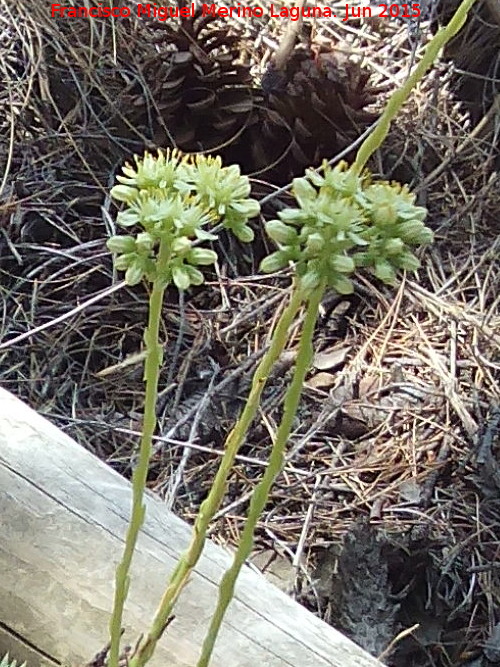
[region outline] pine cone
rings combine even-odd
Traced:
[[[68,128],[85,128],[84,135],[93,137],[81,147],[88,163],[102,171],[114,169],[117,163],[134,153],[175,146],[186,152],[202,151],[220,154],[225,164],[238,163],[245,173],[272,184],[283,184],[349,146],[376,117],[368,108],[377,92],[368,85],[369,74],[357,64],[341,57],[333,51],[317,50],[307,47],[296,48],[281,71],[270,69],[259,86],[252,82],[249,66],[241,62],[242,35],[237,25],[210,15],[204,17],[198,12],[197,16],[161,22],[153,18],[123,24],[117,34],[118,67],[112,63],[111,34],[108,24],[103,24],[103,50],[89,78],[85,57],[73,61],[73,55],[47,51],[51,65],[49,78],[52,95],[59,111],[57,117],[66,117]],[[79,37],[82,51],[90,36]],[[74,30],[78,23],[71,21]]]
[[[240,56],[239,47],[240,37],[231,30],[227,23],[210,15],[203,17],[198,13],[194,18],[183,18],[177,28],[157,22],[148,21],[147,27],[152,33],[151,41],[160,55],[147,64],[143,75],[153,91],[160,117],[154,122],[153,141],[158,146],[174,145],[186,152],[206,151],[219,152],[240,133],[252,108],[251,78],[248,66],[238,62]],[[144,96],[139,92],[138,97],[131,103],[140,104]]]
[[[377,116],[367,108],[375,99],[376,90],[369,86],[369,73],[357,64],[331,51],[303,47],[295,49],[283,72],[269,69],[263,79],[261,87],[252,84],[249,68],[240,62],[240,43],[242,39],[235,26],[211,16],[202,17],[199,13],[195,18],[183,18],[178,27],[152,20],[145,22],[145,42],[148,38],[160,55],[144,65],[143,72],[159,112],[149,133],[155,146],[175,145],[187,152],[200,151],[220,153],[225,163],[239,163],[243,172],[274,184],[284,184],[302,173],[306,167],[318,165],[323,158],[330,158],[350,145]],[[135,127],[148,125],[143,91],[138,88],[129,104],[142,109],[142,116],[134,119]]]
[[[194,17],[163,21],[143,17],[138,22],[122,19],[114,36],[106,19],[92,19],[103,33],[100,58],[94,57],[92,77],[87,74],[85,58],[75,59],[73,52],[62,56],[48,47],[49,82],[51,93],[61,117],[70,118],[75,127],[84,127],[94,140],[84,150],[89,163],[102,165],[105,159],[113,169],[118,161],[133,154],[161,147],[177,147],[186,152],[207,151],[215,153],[240,134],[252,107],[251,79],[249,67],[239,62],[239,36],[228,23],[210,15],[204,17],[199,13]],[[75,19],[70,22],[67,38],[86,54],[92,41],[86,19]],[[47,123],[57,125],[57,117],[50,111]],[[118,56],[118,65],[111,60],[115,49]],[[70,33],[77,28],[82,31],[77,38]],[[82,96],[87,104],[81,105]]]
[[[301,48],[293,53],[284,71],[279,71],[270,67],[264,77],[262,83],[262,102],[256,106],[256,112],[248,130],[242,137],[241,144],[252,147],[250,161],[238,157],[234,146],[232,158],[243,163],[247,172],[253,172],[261,178],[274,183],[282,184],[303,173],[305,167],[318,165],[323,158],[330,158],[347,147],[376,119],[376,115],[366,108],[375,100],[375,89],[368,87],[369,73],[354,62],[341,58],[334,52],[321,52],[315,55],[311,49]]]

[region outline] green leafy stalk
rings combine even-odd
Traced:
[[[149,306],[149,322],[145,334],[146,355],[144,376],[146,387],[143,430],[137,466],[133,474],[132,487],[133,492],[131,516],[122,559],[117,569],[114,604],[110,626],[111,637],[109,667],[118,667],[122,618],[130,581],[129,572],[138,536],[145,517],[144,495],[156,421],[156,405],[162,349],[159,343],[159,329],[164,293],[167,286],[173,284],[180,290],[187,290],[190,286],[203,284],[204,276],[198,267],[215,263],[218,257],[214,250],[203,247],[203,243],[218,238],[205,228],[218,222],[245,243],[253,240],[253,231],[248,221],[259,213],[259,203],[249,197],[251,188],[248,178],[241,175],[238,165],[223,167],[220,159],[207,156],[184,156],[177,151],[158,151],[157,157],[146,152],[143,158],[135,157],[135,167],[127,163],[111,192],[113,198],[126,204],[126,208],[118,213],[117,225],[124,228],[138,227],[140,231],[134,236],[118,235],[110,238],[106,244],[115,255],[115,268],[125,271],[125,281],[131,286],[145,280],[152,285]],[[188,566],[185,577],[182,563],[176,571],[178,576],[168,590],[166,613],[155,620],[153,640],[144,642],[146,657],[138,656],[136,664],[143,664],[150,656],[157,640],[163,631],[170,612],[169,599],[175,600],[190,570]],[[251,420],[255,414],[266,377],[286,339],[286,327],[272,349],[268,363],[263,365],[261,383],[256,387]],[[195,530],[194,545],[189,555],[196,561],[203,546],[207,523],[203,515]],[[224,481],[229,473],[235,453],[246,431],[236,432],[234,449],[228,452],[229,462],[218,486],[220,500],[224,493]],[[219,507],[216,503],[209,506],[208,518]],[[300,302],[291,313],[288,321],[292,321]]]
[[[361,266],[371,269],[378,278],[388,283],[393,283],[398,269],[416,270],[420,263],[411,250],[413,246],[432,242],[432,232],[422,223],[427,211],[415,205],[415,197],[406,188],[394,183],[372,182],[368,173],[358,176],[343,163],[333,169],[326,164],[322,175],[312,170],[306,170],[306,178],[294,179],[292,191],[298,203],[298,208],[279,211],[279,220],[271,220],[266,225],[266,232],[279,248],[261,262],[261,271],[272,272],[294,261],[298,289],[306,295],[307,310],[301,336],[294,375],[285,397],[283,417],[277,431],[268,466],[251,499],[247,518],[233,562],[221,581],[216,609],[203,645],[198,667],[207,667],[226,611],[233,596],[238,575],[253,546],[254,532],[260,516],[265,507],[272,486],[283,465],[285,451],[299,403],[301,392],[312,354],[312,341],[319,305],[327,286],[343,294],[353,292],[353,284],[349,277]]]
[[[238,421],[228,436],[225,445],[225,452],[208,496],[202,504],[193,528],[192,538],[189,547],[180,559],[172,575],[168,586],[163,596],[149,632],[140,643],[135,654],[129,661],[129,667],[142,667],[151,657],[169,619],[175,604],[181,592],[200,557],[205,543],[207,530],[224,497],[228,477],[233,465],[235,457],[258,410],[261,395],[270,372],[287,342],[288,331],[304,299],[304,293],[297,288],[293,293],[290,302],[281,316],[275,330],[269,347],[256,370],[247,402]]]
[[[466,22],[469,11],[476,0],[464,0],[461,4],[448,24],[439,30],[429,43],[421,60],[402,87],[394,92],[388,101],[376,127],[359,148],[355,162],[352,168],[355,173],[360,174],[375,151],[381,146],[389,131],[390,125],[408,98],[413,89],[433,64],[437,57],[439,52],[460,30]]]
[[[157,423],[156,406],[160,368],[162,361],[162,348],[158,341],[164,292],[167,286],[162,278],[158,278],[153,282],[149,303],[149,321],[144,337],[146,352],[144,369],[145,395],[143,427],[137,464],[132,476],[132,509],[122,559],[116,570],[114,603],[110,626],[110,645],[108,667],[118,667],[119,661],[121,631],[124,605],[128,594],[130,579],[129,572],[139,533],[144,521],[145,507],[143,502],[152,447],[152,440]],[[159,273],[169,265],[169,253],[166,243],[161,243],[158,255],[158,263]]]
[[[246,560],[250,556],[253,545],[255,529],[267,502],[272,485],[283,468],[286,447],[297,411],[305,378],[310,366],[313,352],[312,341],[320,303],[326,287],[325,279],[312,294],[308,300],[307,311],[301,335],[295,370],[284,401],[284,414],[276,434],[267,468],[261,480],[253,492],[250,502],[247,519],[231,566],[224,575],[220,584],[217,605],[203,645],[201,657],[198,662],[198,667],[208,667],[217,636],[227,609],[233,596],[236,580]]]

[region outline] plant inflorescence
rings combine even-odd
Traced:
[[[125,271],[126,283],[134,286],[144,278],[150,282],[159,280],[166,285],[172,283],[180,290],[186,290],[192,285],[202,285],[204,278],[197,266],[214,264],[218,258],[216,252],[200,244],[218,239],[211,229],[218,221],[244,243],[252,241],[255,235],[247,220],[256,216],[260,209],[258,202],[250,198],[250,184],[248,178],[241,175],[238,165],[223,167],[219,157],[186,156],[177,151],[159,152],[157,156],[148,153],[142,158],[135,157],[135,167],[128,163],[123,169],[123,175],[116,176],[119,183],[111,189],[113,199],[126,203],[126,208],[118,213],[117,224],[125,228],[136,226],[140,230],[135,237],[119,235],[109,239],[107,243],[109,249],[116,254],[115,268]],[[164,261],[157,262],[159,248],[163,249]]]
[[[126,163],[122,175],[117,176],[118,184],[111,189],[113,199],[126,205],[117,215],[117,225],[126,229],[135,227],[136,235],[115,235],[108,240],[107,246],[115,255],[115,268],[125,271],[125,281],[132,286],[144,280],[151,284],[148,321],[144,336],[146,352],[144,369],[145,391],[143,426],[137,464],[132,477],[132,510],[122,558],[116,570],[115,595],[110,627],[109,667],[117,667],[119,662],[119,647],[124,606],[130,583],[129,572],[137,540],[145,515],[143,500],[152,448],[152,440],[156,426],[156,407],[162,350],[159,340],[160,323],[165,289],[171,284],[182,290],[201,285],[205,278],[199,266],[214,264],[217,260],[217,252],[206,245],[217,240],[215,224],[219,223],[243,242],[253,241],[253,231],[247,221],[259,213],[260,205],[250,197],[250,183],[237,166],[223,167],[220,158],[182,155],[179,151],[166,150],[155,155],[146,152],[143,158],[135,157],[135,166]],[[143,665],[151,654],[157,639],[164,630],[164,617],[173,604],[183,584],[183,577],[162,603],[157,622],[153,626],[154,636],[141,644],[139,654],[130,659]],[[201,528],[199,538],[202,544],[206,528]]]
[[[306,177],[293,180],[292,192],[299,206],[279,212],[279,220],[271,220],[266,225],[266,232],[280,248],[264,259],[260,268],[265,272],[274,272],[291,262],[296,263],[299,285],[306,290],[316,289],[324,278],[327,285],[343,295],[354,291],[350,277],[358,267],[369,267],[376,277],[387,283],[394,283],[398,269],[417,270],[420,264],[413,251],[414,247],[432,242],[433,232],[423,224],[427,210],[415,204],[415,197],[405,186],[382,181],[372,182],[367,171],[361,177],[349,169],[347,163],[340,163],[334,168],[325,163],[321,174],[312,169],[306,170]]]

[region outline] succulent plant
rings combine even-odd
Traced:
[[[321,174],[311,169],[307,170],[304,178],[294,179],[292,191],[298,204],[298,208],[289,208],[279,212],[279,220],[271,220],[266,225],[266,232],[278,246],[278,250],[262,260],[261,271],[273,272],[295,262],[302,289],[313,290],[323,279],[341,294],[352,293],[353,287],[350,277],[358,267],[368,267],[382,282],[393,283],[398,269],[417,270],[420,264],[411,248],[432,242],[433,233],[424,223],[426,209],[415,204],[415,196],[403,185],[381,181],[372,183],[368,171],[359,177],[342,162],[334,168],[325,163]]]
[[[135,167],[127,163],[123,168],[123,175],[117,175],[118,184],[111,189],[113,199],[126,204],[126,208],[118,213],[117,224],[125,229],[137,225],[141,230],[135,237],[116,235],[107,241],[108,250],[116,254],[115,267],[126,272],[125,279],[129,285],[137,284],[144,278],[151,282],[160,277],[165,284],[172,282],[182,291],[193,285],[202,285],[204,278],[197,266],[214,264],[218,258],[216,252],[198,244],[218,238],[208,230],[218,221],[240,240],[246,242],[253,241],[253,231],[247,221],[257,215],[260,209],[258,202],[249,198],[250,186],[248,178],[241,175],[238,165],[223,167],[220,159],[202,155],[186,156],[177,151],[158,152],[157,157],[147,152],[143,158],[135,157]],[[156,261],[160,247],[164,249],[162,261]]]

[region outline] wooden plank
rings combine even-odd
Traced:
[[[81,666],[105,645],[114,581],[114,566],[121,555],[130,502],[130,484],[38,414],[4,390],[0,389],[0,627],[23,640],[25,650],[37,651],[41,660],[28,666],[48,665],[54,660]],[[227,667],[377,667],[381,664],[269,583],[264,577],[247,568],[242,574],[211,664]],[[147,627],[172,568],[189,541],[190,527],[169,512],[157,497],[147,497],[147,518],[134,563],[131,590],[125,619],[127,640],[132,641]],[[218,581],[230,561],[228,553],[210,542],[178,605],[174,622],[170,625],[151,665],[159,667],[194,667],[215,601]],[[7,646],[0,634],[0,653]],[[11,641],[8,648],[16,658]]]

